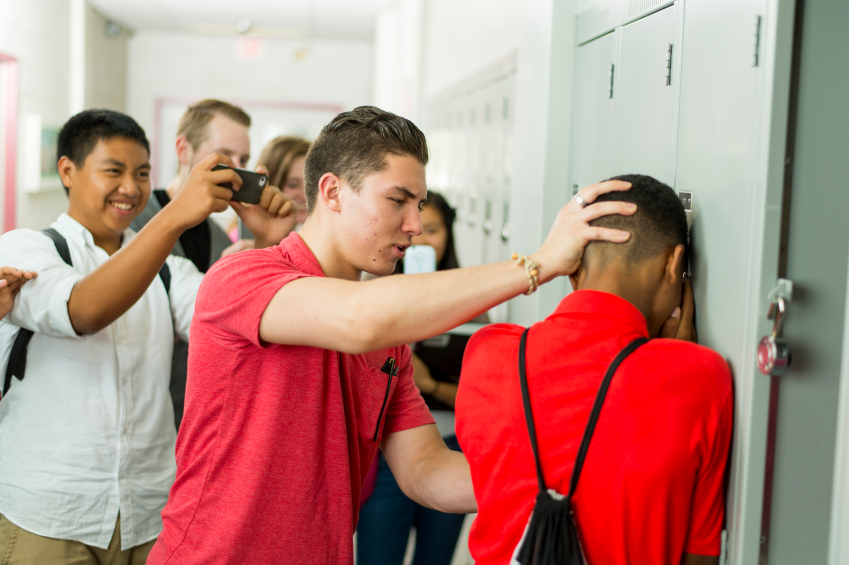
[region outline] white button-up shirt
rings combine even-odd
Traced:
[[[139,301],[114,323],[94,335],[78,336],[70,321],[67,302],[76,283],[110,258],[104,250],[96,246],[89,231],[64,213],[52,226],[67,239],[73,267],[63,263],[51,239],[36,230],[15,230],[0,236],[0,263],[38,272],[38,278],[26,284],[16,298],[11,312],[0,324],[0,378],[4,374],[11,347],[20,327],[35,331],[28,348],[25,379],[13,379],[9,392],[0,402],[0,514],[24,530],[43,536],[77,541],[105,549],[111,540],[119,510],[121,518],[121,546],[127,549],[153,540],[162,530],[161,513],[176,473],[174,414],[169,392],[170,367],[175,333],[187,340],[197,292],[203,276],[189,260],[171,256],[166,260],[171,273],[170,298],[158,276]],[[125,245],[136,233],[127,229],[123,241]]]

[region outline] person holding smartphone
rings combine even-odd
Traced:
[[[175,145],[179,164],[178,173],[166,188],[153,190],[145,208],[132,223],[132,229],[139,231],[180,193],[194,168],[212,153],[226,154],[234,168],[245,168],[250,158],[250,145],[249,130],[252,118],[242,109],[221,100],[205,99],[189,106],[179,122]],[[203,274],[221,257],[247,249],[276,245],[287,233],[267,233],[273,226],[258,215],[243,218],[252,232],[259,235],[257,241],[239,240],[233,243],[219,223],[208,217],[183,232],[172,249],[172,255],[188,258]],[[184,408],[188,351],[188,342],[179,338],[174,347],[170,390],[175,412],[175,424],[179,430]],[[267,170],[261,166],[256,171],[267,174]],[[269,184],[273,187],[279,186],[272,178]],[[278,188],[269,188],[270,192],[281,193]]]
[[[193,169],[180,192],[138,234],[129,227],[151,197],[149,143],[142,128],[130,117],[110,110],[86,110],[70,118],[59,132],[57,151],[58,171],[69,198],[68,210],[51,225],[51,235],[28,229],[15,229],[0,236],[0,255],[10,263],[39,274],[21,287],[0,327],[0,350],[9,353],[23,329],[32,332],[23,371],[13,372],[8,392],[0,401],[0,547],[5,548],[3,564],[36,563],[40,565],[117,565],[143,563],[162,527],[161,513],[174,479],[176,430],[168,387],[175,334],[187,340],[202,274],[189,259],[169,255],[183,232],[228,207],[242,180],[234,170],[212,171],[217,163],[233,164],[227,155],[213,153]],[[276,194],[278,208],[271,214],[275,199],[239,209],[240,214],[275,223],[280,238],[293,228],[297,207],[282,194]],[[0,288],[0,305],[6,293]]]

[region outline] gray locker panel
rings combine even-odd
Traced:
[[[673,93],[679,77],[671,77],[671,68],[667,68],[674,56],[675,16],[676,7],[669,7],[621,28],[619,32],[619,54],[614,86],[613,167],[615,174],[637,173],[652,176],[668,184],[673,185],[673,157],[672,153],[673,133]]]
[[[804,2],[797,122],[787,258],[787,277],[794,281],[794,296],[783,332],[793,355],[793,363],[781,379],[769,549],[769,565],[827,562],[835,442],[847,282],[847,250],[849,246],[849,222],[845,219],[849,204],[849,193],[846,189],[847,157],[849,153],[849,111],[846,106],[849,95],[849,38],[846,33],[849,16],[849,2]]]
[[[611,73],[616,73],[613,68],[615,55],[615,34],[611,33],[577,48],[575,63],[574,101],[573,105],[571,173],[572,189],[595,183],[614,174],[613,164],[612,135],[614,101],[611,97]]]
[[[765,298],[777,276],[789,59],[778,54],[778,37],[788,43],[787,30],[779,27],[776,12],[761,13],[766,4],[758,0],[687,0],[685,6],[675,185],[679,191],[692,191],[695,219],[692,233],[693,253],[692,265],[700,342],[720,352],[728,361],[735,378],[735,427],[726,514],[728,563],[738,564],[758,563],[760,552],[769,392],[769,379],[757,373],[755,362],[756,343],[772,327],[765,319],[767,305]],[[753,66],[757,15],[763,15],[764,40],[760,65]]]

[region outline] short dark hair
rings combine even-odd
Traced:
[[[57,163],[64,156],[68,157],[77,167],[82,167],[86,159],[101,140],[106,140],[116,137],[121,137],[131,139],[142,145],[149,154],[150,150],[149,143],[144,131],[132,117],[115,111],[103,109],[92,109],[83,111],[73,116],[64,124],[59,133],[57,143]],[[66,193],[69,187],[65,187]]]
[[[667,185],[649,176],[634,174],[615,176],[608,180],[620,180],[632,183],[631,190],[607,193],[599,196],[594,202],[616,201],[629,202],[637,205],[637,212],[631,216],[611,215],[592,221],[591,225],[628,231],[632,235],[626,243],[592,242],[587,245],[586,252],[590,261],[599,260],[604,264],[614,260],[623,260],[633,265],[654,258],[666,249],[679,245],[687,246],[687,220],[683,206],[673,189]]]
[[[354,191],[359,191],[363,180],[367,175],[384,170],[387,166],[386,156],[390,154],[400,156],[409,155],[417,159],[425,167],[429,158],[425,136],[410,120],[372,106],[361,106],[350,111],[341,113],[323,128],[307,154],[305,162],[305,192],[308,214],[314,210],[317,198],[319,179],[326,173],[331,172],[350,185]]]

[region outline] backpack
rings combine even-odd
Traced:
[[[525,416],[536,466],[539,489],[529,523],[514,555],[514,561],[524,565],[580,565],[586,563],[579,540],[577,526],[571,504],[594,430],[612,378],[619,366],[627,357],[648,340],[644,338],[638,338],[620,351],[609,367],[599,388],[574,465],[568,495],[564,495],[553,489],[546,488],[537,444],[537,438],[530,399],[526,371],[526,344],[529,327],[521,335],[519,351],[519,373]]]
[[[28,345],[35,332],[22,327],[14,340],[6,370],[1,398],[5,397],[11,385],[13,375],[17,376],[19,380],[23,380],[25,375]],[[72,261],[67,241],[59,232],[52,228],[48,228],[41,231],[52,240],[59,255],[66,264],[73,267]],[[170,290],[171,274],[168,266],[165,262],[159,272],[159,276],[170,299]]]

